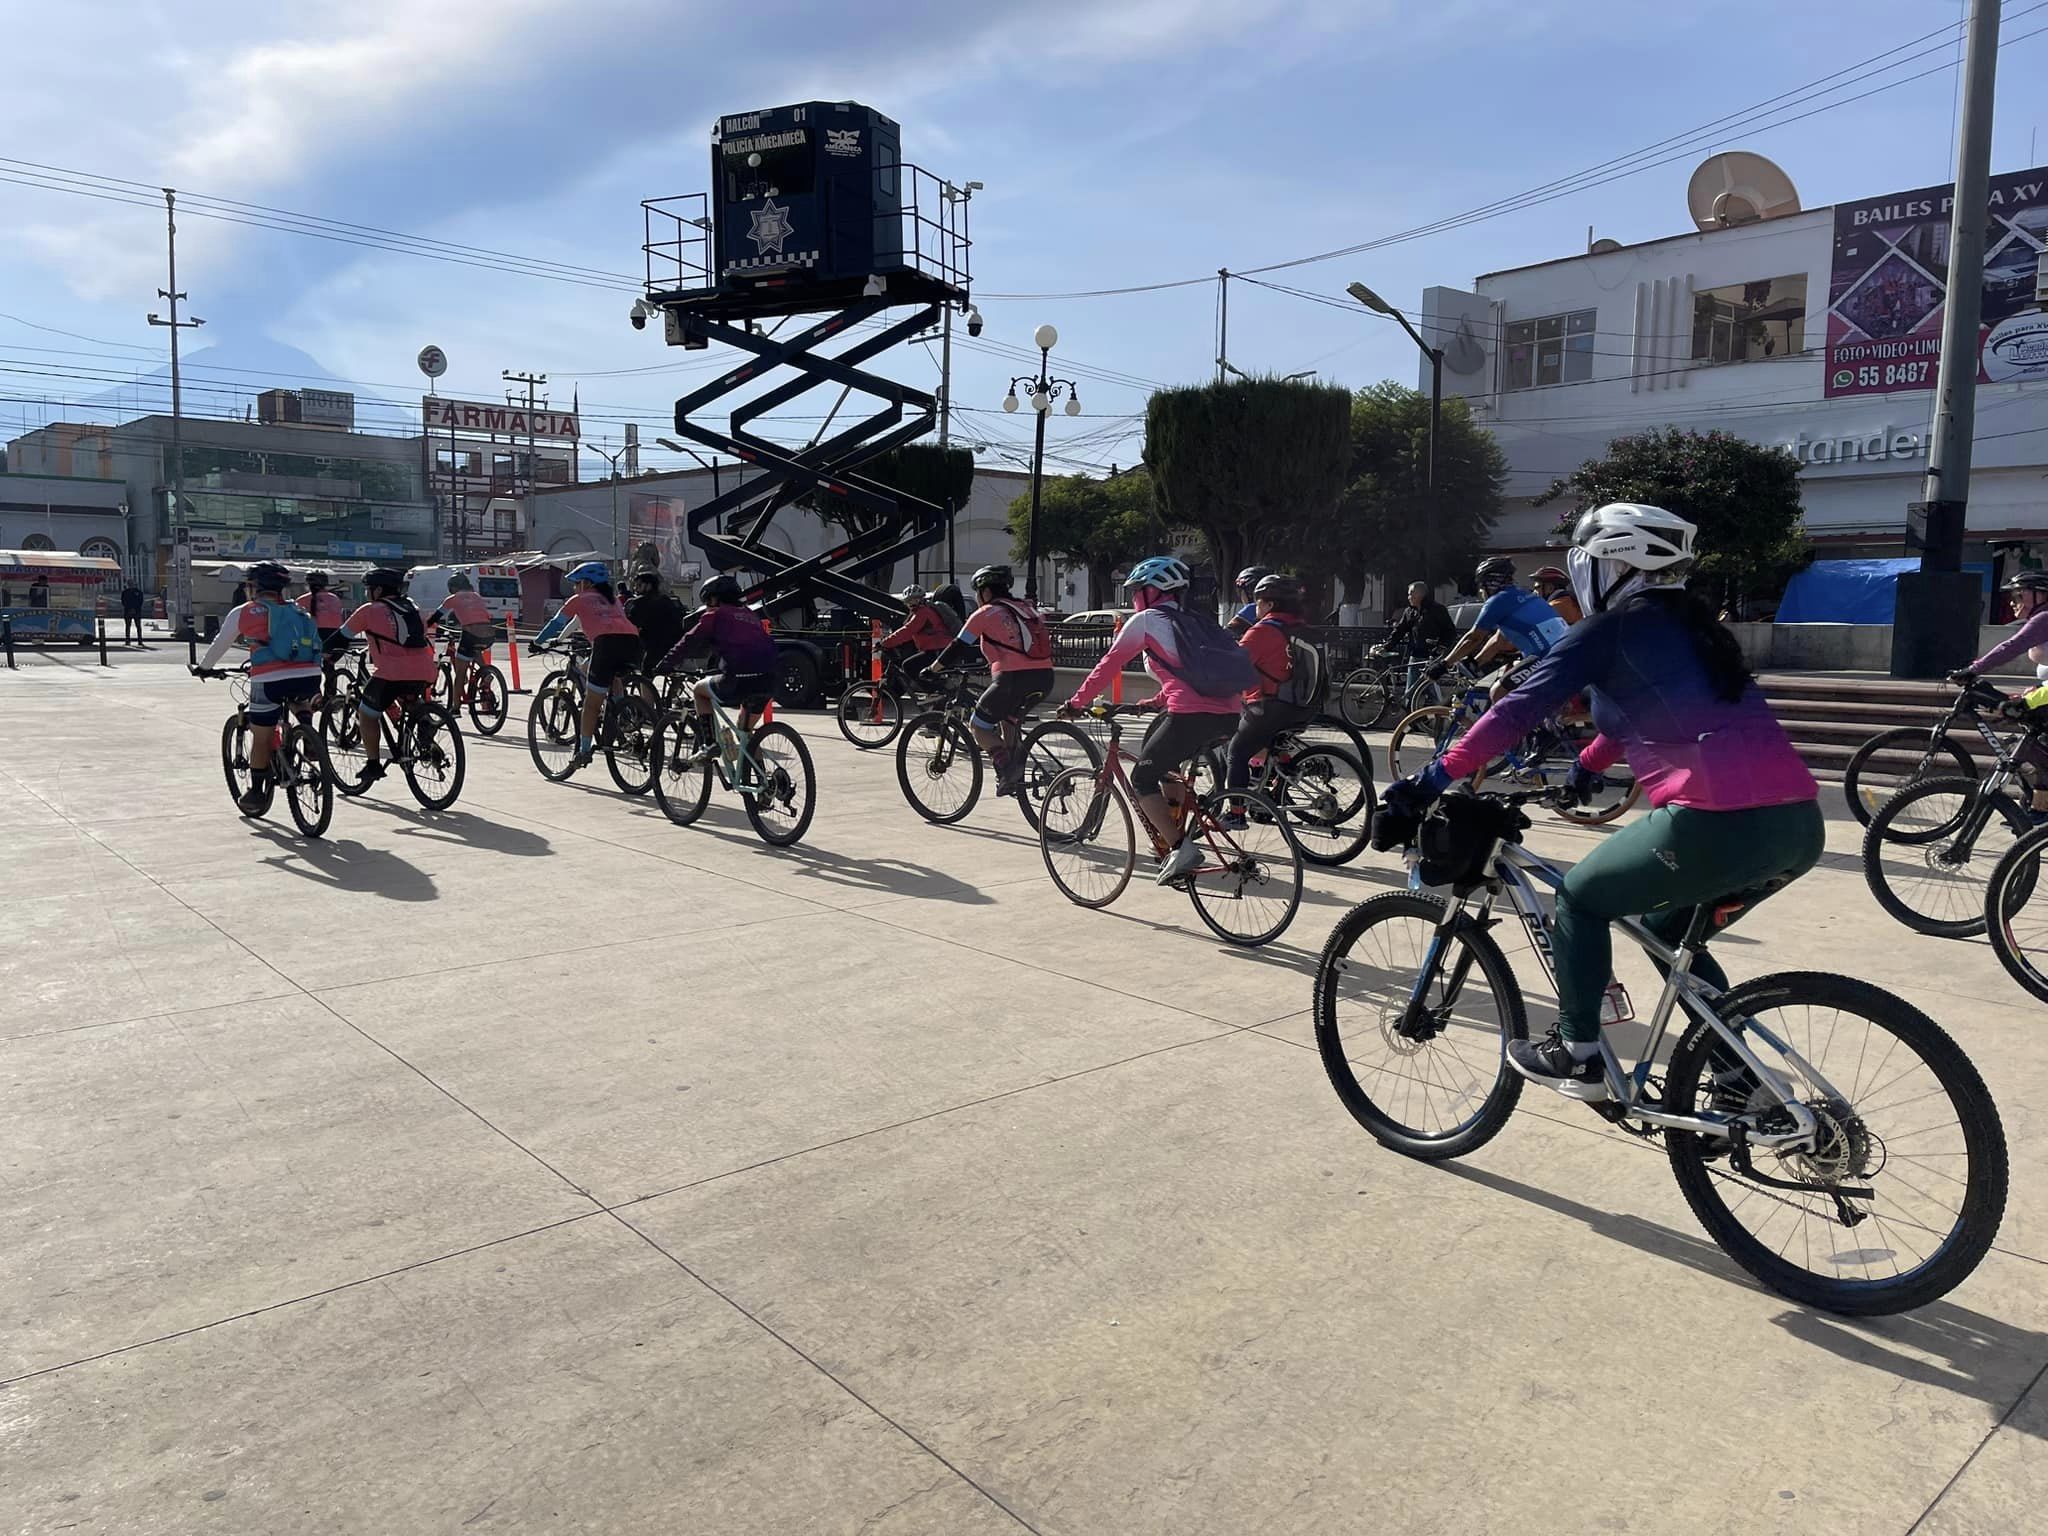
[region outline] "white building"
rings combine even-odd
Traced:
[[[1554,480],[1603,453],[1612,438],[1651,428],[1721,429],[1759,444],[1787,446],[1800,456],[1807,529],[1825,557],[1903,554],[1907,505],[1922,498],[1947,252],[1947,186],[1802,211],[1767,193],[1756,203],[1773,217],[1624,246],[1599,240],[1589,252],[1486,274],[1468,291],[1432,287],[1423,293],[1421,334],[1445,351],[1444,393],[1468,398],[1476,420],[1494,433],[1510,465],[1507,507],[1492,536],[1496,549],[1529,557],[1560,541],[1552,531],[1570,504],[1532,505]],[[1984,363],[1991,381],[1980,386],[1965,561],[1991,560],[2021,542],[2048,554],[2048,323],[2033,307],[2033,276],[2048,238],[2048,170],[1994,177],[1993,237],[1987,242]]]

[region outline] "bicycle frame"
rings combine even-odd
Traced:
[[[1167,835],[1153,826],[1124,767],[1126,760],[1136,763],[1137,755],[1122,745],[1122,730],[1114,713],[1098,716],[1109,728],[1110,736],[1101,767],[1096,771],[1094,782],[1099,790],[1113,785],[1120,788],[1130,808],[1156,846],[1170,841]],[[1163,774],[1161,791],[1171,801],[1168,786],[1177,785],[1186,799],[1182,830],[1186,831],[1199,809],[1200,799],[1187,775],[1169,770]],[[1228,866],[1206,860],[1189,875],[1229,873]],[[1212,821],[1208,828],[1213,830],[1216,824]]]

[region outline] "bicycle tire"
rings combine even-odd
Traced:
[[[955,824],[973,810],[981,791],[983,774],[981,750],[963,724],[943,712],[930,712],[908,721],[897,738],[896,764],[899,784],[907,801],[926,820],[939,825]],[[966,788],[952,804],[935,792],[937,786],[950,780],[964,757]]]
[[[1044,721],[1031,728],[1023,738],[1018,749],[1025,762],[1015,796],[1024,819],[1035,834],[1039,826],[1038,809],[1050,785],[1071,767],[1085,767],[1091,771],[1100,767],[1101,755],[1093,740],[1076,726],[1060,721]]]
[[[1946,730],[1934,737],[1927,727],[1900,727],[1874,734],[1854,751],[1844,769],[1843,792],[1850,812],[1859,824],[1868,827],[1878,811],[1901,787],[1926,778],[1957,776],[1974,779],[1982,777],[1970,752]],[[1915,755],[1915,765],[1901,776],[1897,770],[1873,767],[1873,760],[1882,753]]]
[[[666,713],[656,728],[653,751],[655,769],[652,790],[655,802],[670,821],[679,826],[691,825],[703,812],[710,796],[712,769],[709,757],[695,762],[687,761],[693,749],[693,736],[689,726],[692,711]]]
[[[1948,1035],[1924,1013],[1889,992],[1854,978],[1813,971],[1767,975],[1736,987],[1718,1003],[1722,1017],[1750,1021],[1746,1039],[1769,1066],[1786,1060],[1755,1032],[1759,1017],[1782,1011],[1788,1022],[1771,1030],[1792,1045],[1802,1034],[1810,1051],[1824,1028],[1811,1022],[1814,1009],[1835,1010],[1812,1065],[1822,1073],[1837,1037],[1860,1079],[1866,1059],[1877,1082],[1866,1096],[1855,1081],[1832,1084],[1847,1095],[1833,1145],[1859,1163],[1836,1181],[1876,1189],[1892,1161],[1912,1161],[1918,1169],[1931,1169],[1934,1152],[1918,1140],[1906,1151],[1907,1132],[1885,1141],[1884,1125],[1870,1122],[1875,1105],[1893,1089],[1928,1100],[1894,1057],[1899,1045],[1915,1055],[1955,1111],[1966,1176],[1939,1175],[1964,1187],[1955,1224],[1932,1254],[1910,1270],[1881,1280],[1831,1278],[1788,1260],[1792,1238],[1776,1253],[1738,1219],[1724,1195],[1721,1186],[1731,1182],[1802,1209],[1782,1191],[1748,1184],[1728,1160],[1723,1140],[1680,1130],[1666,1131],[1667,1156],[1693,1215],[1724,1252],[1762,1284],[1796,1302],[1849,1316],[1886,1315],[1916,1308],[1943,1296],[1970,1274],[1990,1249],[2002,1218],[2010,1179],[2006,1144],[1996,1107],[1976,1069]],[[1664,1106],[1675,1114],[1694,1114],[1719,1035],[1696,1020],[1672,1053],[1663,1088]],[[1940,1232],[1896,1212],[1889,1224],[1872,1204],[1877,1227],[1861,1241],[1897,1243],[1904,1231]],[[1882,1048],[1847,1040],[1839,1015],[1851,1010],[1891,1038]],[[1824,1251],[1821,1262],[1865,1263],[1875,1250],[1866,1246]],[[1885,1186],[1928,1197],[1901,1174]],[[1810,1158],[1801,1171],[1817,1191],[1828,1186],[1812,1179]],[[1727,1088],[1709,1076],[1709,1094],[1727,1095]],[[1794,1009],[1801,1010],[1801,1029],[1789,1024]],[[1817,1109],[1827,1103],[1817,1096],[1804,1101]],[[1812,1233],[1801,1251],[1812,1258]],[[1873,1155],[1879,1166],[1862,1171]],[[1924,1183],[1936,1175],[1915,1172]]]
[[[366,792],[367,787],[358,782],[360,771],[367,758],[362,732],[362,718],[355,705],[337,699],[323,706],[320,728],[331,776],[338,794],[346,798],[355,798]]]
[[[1390,780],[1406,777],[1428,765],[1454,740],[1458,710],[1447,704],[1429,704],[1411,711],[1394,729],[1387,746]]]
[[[1254,791],[1225,791],[1198,802],[1197,823],[1187,835],[1201,839],[1207,848],[1203,868],[1184,878],[1187,892],[1200,918],[1217,936],[1236,947],[1257,948],[1284,934],[1299,910],[1304,886],[1304,859],[1283,813],[1272,801]],[[1260,890],[1256,899],[1282,902],[1278,915],[1261,915],[1261,926],[1246,931],[1228,926],[1223,917],[1253,910],[1245,904],[1252,887],[1272,884],[1285,894],[1276,896]],[[1241,830],[1224,825],[1219,818],[1230,812],[1243,816],[1246,824]],[[1284,857],[1286,873],[1275,879]],[[1211,873],[1206,869],[1211,862],[1223,867]]]
[[[453,693],[452,663],[444,659],[437,663],[435,675],[428,692],[427,701],[446,705]]]
[[[1570,823],[1585,826],[1605,825],[1617,819],[1639,803],[1643,793],[1640,782],[1631,778],[1628,788],[1621,798],[1609,804],[1600,806],[1590,805],[1575,806],[1555,805],[1551,807],[1552,814]],[[1477,786],[1480,776],[1475,776],[1473,783]]]
[[[1116,784],[1101,781],[1098,770],[1077,767],[1063,772],[1047,787],[1038,831],[1041,857],[1055,886],[1071,903],[1098,910],[1114,902],[1128,885],[1136,865],[1136,825],[1126,798]],[[1092,869],[1101,879],[1083,886],[1079,876]],[[1056,859],[1070,861],[1065,875]]]
[[[253,786],[254,774],[249,758],[251,729],[239,712],[225,719],[222,736],[222,759],[224,775],[231,798],[236,804],[237,811],[249,819],[258,819],[268,812],[272,797],[266,796],[262,810],[254,812],[242,812],[238,801]]]
[[[1447,909],[1441,897],[1415,892],[1385,892],[1353,907],[1337,922],[1318,959],[1312,1002],[1317,1048],[1329,1080],[1348,1113],[1384,1147],[1419,1160],[1434,1161],[1465,1156],[1489,1143],[1507,1123],[1519,1100],[1524,1080],[1506,1063],[1507,1043],[1528,1038],[1523,996],[1509,961],[1489,933],[1473,924],[1459,926],[1449,941],[1467,952],[1499,1004],[1494,1043],[1495,1073],[1470,1116],[1448,1126],[1411,1126],[1392,1103],[1412,1104],[1415,1092],[1440,1087],[1455,1103],[1471,1101],[1477,1091],[1460,1093],[1449,1074],[1453,1067],[1471,1068],[1472,1058],[1457,1051],[1454,1038],[1444,1045],[1449,1064],[1444,1071],[1387,1073],[1404,1087],[1398,1092],[1370,1092],[1347,1045],[1343,1023],[1345,982],[1359,963],[1354,957],[1370,932],[1401,919],[1422,924],[1424,935],[1434,935]],[[1420,1041],[1396,1036],[1401,1010],[1420,981],[1421,955],[1411,975],[1389,953],[1388,964],[1368,967],[1370,973],[1390,976],[1388,999],[1360,1007],[1361,1026],[1352,1037],[1377,1036],[1397,1057],[1413,1059],[1457,1026],[1451,1016],[1464,990],[1444,1000],[1439,992],[1431,1010],[1443,1017],[1435,1033]]]
[[[898,695],[884,683],[862,681],[849,686],[841,695],[836,707],[836,718],[841,735],[858,750],[869,751],[886,747],[895,740],[903,725],[902,701]]]
[[[1361,729],[1337,715],[1321,713],[1293,731],[1307,745],[1336,745],[1349,750],[1370,774],[1375,754]]]
[[[335,798],[332,772],[318,727],[300,720],[291,727],[286,736],[283,754],[287,777],[284,787],[288,810],[295,824],[307,838],[321,838],[331,823]]]
[[[2034,948],[2016,928],[2016,921],[2039,886],[2042,849],[2048,846],[2048,825],[2033,828],[2006,852],[1994,869],[1986,890],[1985,911],[1989,944],[2009,976],[2038,1001],[2048,1002],[2048,969],[2033,958]],[[2048,943],[2037,947],[2043,955],[2048,955]],[[2030,936],[2034,926],[2030,923],[2026,930]]]
[[[637,797],[650,792],[655,774],[652,740],[658,722],[650,717],[644,702],[631,692],[608,703],[604,755],[609,774],[620,791],[630,797]]]
[[[459,726],[450,708],[425,700],[415,705],[402,721],[399,732],[401,769],[410,790],[424,810],[439,811],[451,808],[459,797],[466,771],[466,754]],[[439,781],[429,775],[433,769],[446,769]]]
[[[1973,777],[1924,778],[1901,787],[1876,814],[1866,831],[1861,853],[1865,881],[1881,909],[1896,921],[1917,932],[1945,938],[1969,938],[1984,932],[1988,881],[1998,861],[2029,832],[2031,823],[2017,802],[2003,790],[1991,794],[1988,811],[1973,834],[1965,834],[1974,803],[1983,799],[1984,782]],[[1931,827],[1920,827],[1912,818],[1931,814],[1937,818]],[[2012,841],[2000,847],[1998,821]]]
[[[580,704],[575,687],[566,674],[558,672],[549,677],[536,691],[529,709],[528,728],[529,751],[538,771],[551,782],[562,782],[574,772]]]
[[[815,813],[817,790],[814,766],[803,737],[782,723],[771,723],[755,728],[748,751],[765,778],[763,785],[740,791],[744,810],[758,835],[771,846],[786,847],[802,839]],[[778,806],[785,808],[778,820],[773,808]],[[748,771],[743,758],[740,771]]]
[[[493,737],[503,729],[509,713],[509,695],[506,677],[497,666],[478,663],[472,666],[468,712],[473,725],[480,734]]]
[[[1337,689],[1338,712],[1346,722],[1360,729],[1376,729],[1393,707],[1394,695],[1388,681],[1387,668],[1363,665],[1345,677]]]
[[[1377,801],[1370,770],[1351,753],[1335,746],[1307,744],[1278,762],[1269,755],[1261,792],[1276,804],[1289,821],[1302,858],[1320,867],[1336,867],[1352,862],[1367,845]],[[1356,790],[1336,788],[1345,772],[1356,778]],[[1307,785],[1306,795],[1296,792]]]

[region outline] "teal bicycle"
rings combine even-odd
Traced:
[[[653,796],[667,818],[684,827],[698,820],[707,806],[714,775],[727,790],[737,794],[756,833],[771,846],[788,846],[802,839],[815,811],[816,787],[813,763],[802,737],[785,724],[770,722],[742,731],[735,716],[713,696],[710,733],[703,732],[688,704],[665,712],[656,729],[649,754],[653,765]]]

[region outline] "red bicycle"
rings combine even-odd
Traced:
[[[503,727],[507,718],[509,702],[508,686],[504,673],[491,662],[491,646],[485,646],[478,657],[468,662],[467,686],[462,700],[454,701],[456,653],[462,637],[462,631],[444,628],[440,632],[444,647],[432,688],[432,698],[454,710],[466,705],[475,728],[483,735],[496,735]]]

